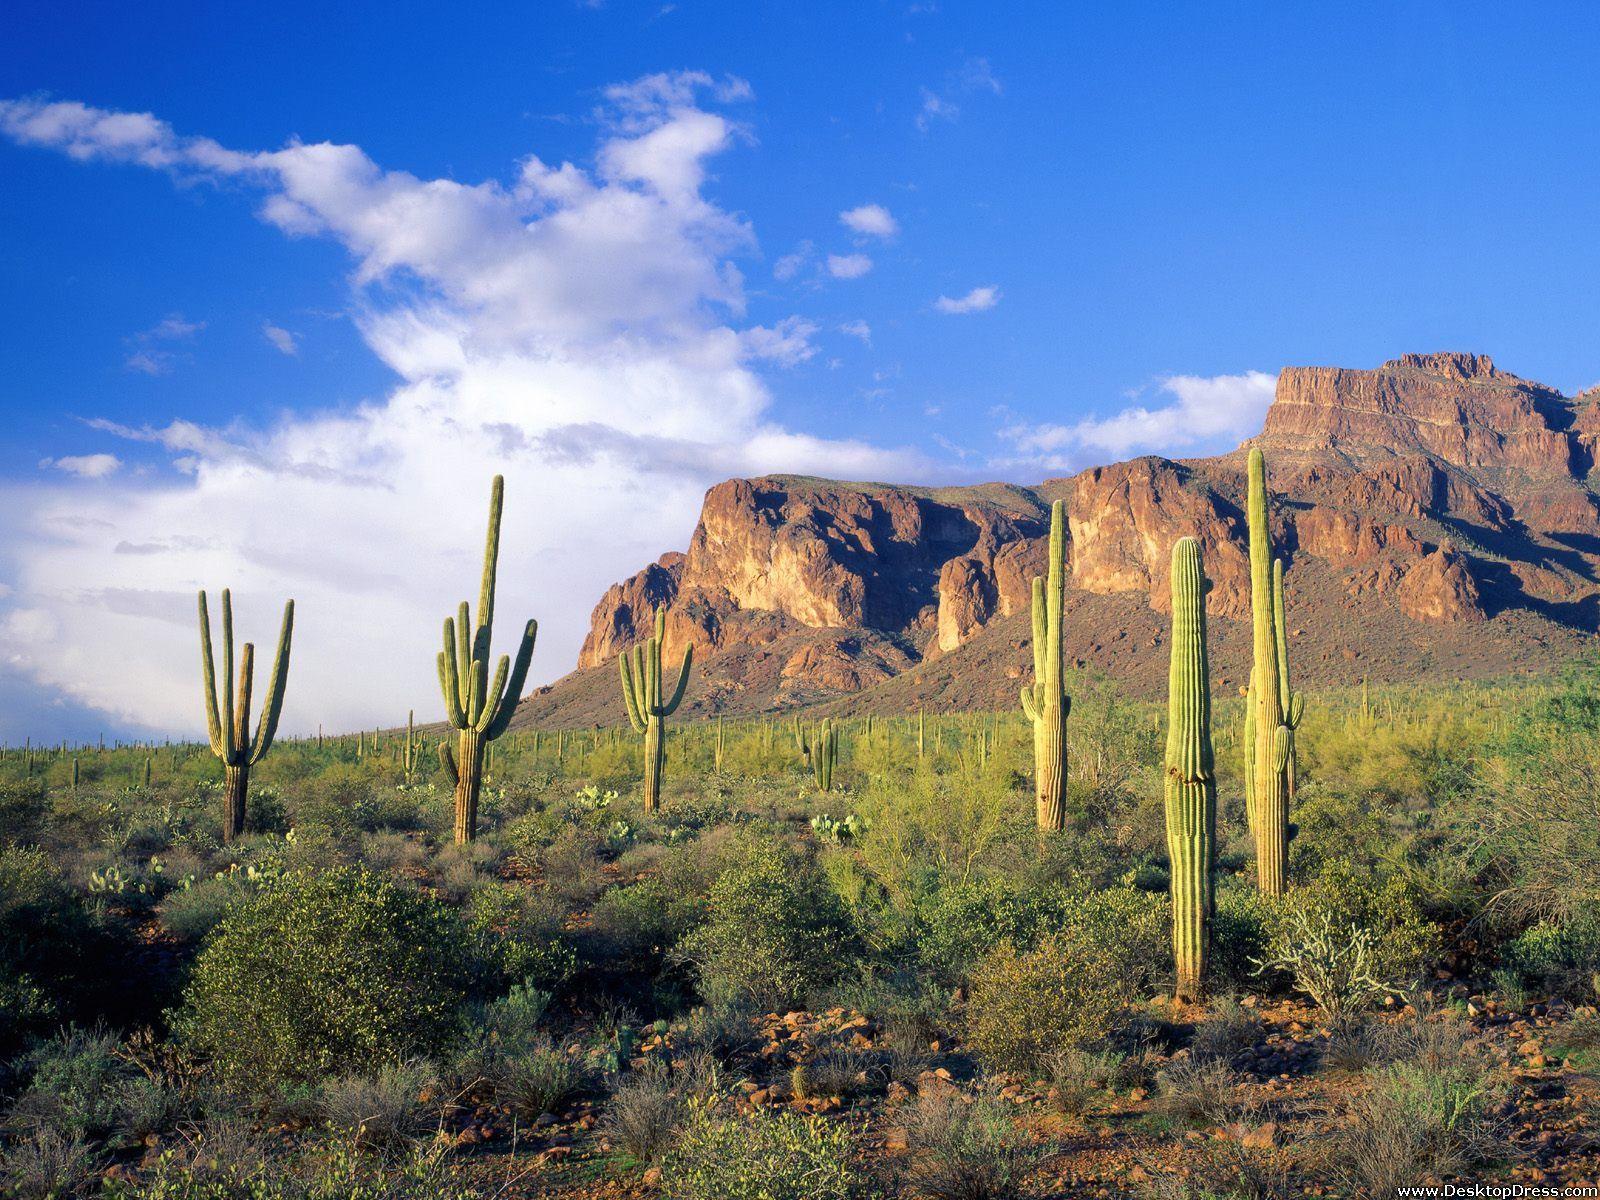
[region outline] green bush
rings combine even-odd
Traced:
[[[827,985],[849,966],[853,952],[853,934],[844,908],[821,874],[770,843],[751,843],[726,868],[709,891],[705,921],[682,941],[674,957],[694,966],[703,998],[713,1003],[743,1000],[760,1008],[773,1009],[801,1001],[808,992]]]
[[[254,1093],[404,1057],[433,1054],[457,1032],[466,976],[465,933],[454,916],[435,901],[405,891],[363,870],[340,869],[317,875],[298,873],[285,876],[221,922],[198,958],[175,1026],[189,1044],[212,1057],[224,1080]]]
[[[562,914],[540,894],[498,882],[482,882],[468,896],[465,913],[482,988],[493,992],[515,982],[548,991],[558,990],[576,970],[576,954],[562,934]]]
[[[716,1116],[705,1103],[698,1103],[677,1145],[665,1158],[663,1173],[664,1192],[674,1200],[853,1200],[866,1194],[865,1182],[850,1164],[850,1139],[847,1130],[816,1117],[785,1111],[729,1117]]]
[[[1406,877],[1396,874],[1382,879],[1359,873],[1344,864],[1336,864],[1306,885],[1293,889],[1281,904],[1271,907],[1269,957],[1293,952],[1309,927],[1353,931],[1368,941],[1371,972],[1382,984],[1404,985],[1419,977],[1442,943],[1442,930],[1425,914],[1422,894]]]
[[[980,879],[941,882],[921,893],[915,904],[915,946],[919,960],[930,975],[945,986],[953,986],[965,978],[975,964],[1002,942],[1022,949],[1036,944],[1043,933],[1060,925],[1072,903],[1071,894],[1058,887],[1032,888],[998,876]]]
[[[1008,943],[996,948],[972,973],[968,1006],[968,1039],[986,1062],[999,1069],[1039,1072],[1049,1053],[1064,1045],[1082,1045],[1104,1039],[1119,1011],[1138,1000],[1153,979],[1166,973],[1170,959],[1166,946],[1166,910],[1160,901],[1127,888],[1082,897],[1069,911],[1060,931],[1042,938],[1036,949],[1020,951]]]
[[[249,899],[255,890],[241,872],[229,872],[193,883],[190,887],[171,891],[159,905],[159,915],[162,926],[183,942],[197,943],[212,931],[235,907]]]
[[[1516,977],[1532,986],[1571,994],[1572,998],[1592,1002],[1600,989],[1600,920],[1591,915],[1566,922],[1542,921],[1523,932],[1503,947],[1501,953],[1502,962]]]

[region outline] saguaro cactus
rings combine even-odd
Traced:
[[[1052,506],[1049,540],[1049,575],[1032,579],[1032,612],[1034,683],[1021,689],[1021,707],[1033,726],[1036,775],[1035,782],[1037,826],[1042,831],[1059,831],[1065,827],[1065,795],[1067,772],[1066,720],[1070,711],[1070,698],[1065,694],[1062,634],[1064,598],[1064,530],[1065,502],[1057,499]]]
[[[1292,807],[1296,790],[1296,732],[1301,722],[1304,709],[1304,695],[1292,689],[1290,679],[1287,624],[1286,619],[1282,559],[1275,559],[1273,566],[1274,621],[1276,638],[1280,703],[1284,728],[1288,730],[1288,748],[1284,771],[1284,780],[1287,804]]]
[[[836,765],[838,749],[838,732],[831,719],[824,719],[818,727],[812,740],[811,757],[814,777],[818,790],[825,793],[831,790],[833,771]]]
[[[491,683],[489,669],[498,552],[504,490],[503,477],[496,475],[492,483],[488,527],[476,623],[472,623],[469,603],[462,600],[456,617],[443,620],[443,648],[436,661],[449,724],[458,731],[456,754],[451,756],[447,742],[440,745],[440,762],[455,784],[454,834],[457,845],[474,840],[486,745],[505,733],[521,695],[536,641],[537,620],[526,621],[513,667],[507,654],[500,657]]]
[[[201,639],[203,688],[210,747],[224,766],[223,838],[228,842],[244,832],[250,767],[260,760],[271,747],[281,713],[289,665],[295,601],[286,602],[267,691],[253,740],[250,734],[250,709],[253,685],[254,643],[245,643],[241,650],[237,691],[235,695],[233,626],[230,591],[224,588],[221,600],[223,655],[223,679],[219,703],[206,592],[198,593],[198,614]]]
[[[1290,831],[1285,773],[1291,735],[1283,720],[1273,588],[1273,572],[1264,459],[1259,449],[1251,449],[1248,459],[1248,503],[1254,655],[1249,702],[1253,727],[1251,812],[1250,825],[1254,837],[1259,889],[1267,895],[1283,895],[1286,889],[1286,866]]]
[[[1174,544],[1172,555],[1172,632],[1169,675],[1168,739],[1166,749],[1165,806],[1177,995],[1191,1001],[1201,998],[1209,950],[1213,908],[1216,799],[1213,749],[1210,728],[1210,692],[1205,603],[1206,584],[1199,542],[1186,536]]]
[[[684,695],[691,669],[693,646],[686,647],[675,687],[669,700],[663,697],[663,661],[665,654],[665,609],[658,609],[655,615],[655,634],[618,658],[624,700],[630,722],[635,730],[645,734],[644,811],[655,812],[659,805],[661,777],[665,762],[665,719],[676,711]]]

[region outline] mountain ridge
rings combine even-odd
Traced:
[[[1183,460],[1147,455],[1040,482],[925,487],[777,475],[723,481],[709,490],[687,551],[672,551],[606,591],[594,610],[576,671],[526,698],[518,723],[608,724],[617,705],[612,659],[647,634],[651,611],[666,606],[670,658],[691,642],[699,658],[687,712],[743,714],[821,704],[863,710],[917,703],[969,709],[1010,705],[1029,662],[1029,579],[1043,571],[1049,502],[1068,501],[1068,653],[1078,667],[1107,671],[1137,693],[1158,692],[1163,677],[1168,554],[1178,536],[1196,536],[1205,553],[1219,682],[1239,683],[1250,608],[1244,520],[1244,454],[1253,445],[1268,455],[1275,543],[1286,562],[1293,654],[1307,683],[1491,675],[1548,669],[1584,647],[1600,626],[1600,499],[1589,483],[1600,444],[1600,404],[1593,390],[1574,397],[1499,369],[1485,354],[1407,354],[1373,368],[1285,367],[1259,434],[1228,454]]]

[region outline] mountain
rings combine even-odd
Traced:
[[[1107,672],[1135,694],[1156,694],[1165,683],[1169,556],[1173,540],[1188,533],[1201,541],[1210,578],[1214,670],[1220,687],[1243,683],[1249,656],[1249,586],[1243,508],[1245,451],[1258,445],[1267,457],[1276,544],[1285,558],[1292,661],[1308,685],[1484,676],[1547,670],[1586,648],[1600,624],[1600,500],[1591,484],[1600,441],[1600,391],[1571,396],[1499,370],[1485,355],[1409,354],[1372,370],[1289,368],[1282,372],[1261,434],[1228,455],[1185,460],[1146,456],[1028,487],[1007,484],[930,488],[783,476],[730,480],[711,488],[686,552],[666,554],[600,598],[575,672],[525,699],[517,721],[574,726],[619,719],[614,657],[646,634],[653,609],[666,605],[670,661],[687,642],[696,646],[697,670],[685,706],[689,713],[745,714],[824,703],[853,712],[1009,707],[1029,667],[1029,578],[1043,572],[1049,504],[1066,498],[1069,524],[1068,654],[1079,667]]]

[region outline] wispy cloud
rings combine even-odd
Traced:
[[[786,282],[795,278],[815,256],[815,246],[810,240],[802,240],[791,253],[782,256],[776,260],[773,266],[773,277],[781,282]]]
[[[973,313],[994,308],[1001,299],[1000,289],[993,285],[974,287],[965,295],[954,298],[942,295],[935,300],[934,307],[943,314],[954,315]]]
[[[877,203],[869,203],[841,212],[839,218],[842,224],[858,234],[881,238],[891,238],[899,232],[899,225],[887,208]]]
[[[297,335],[268,321],[262,324],[262,333],[265,339],[283,355],[291,357],[297,356],[299,349]]]
[[[169,315],[150,328],[129,336],[124,342],[131,349],[124,362],[128,369],[151,375],[161,375],[170,372],[179,360],[180,354],[171,348],[172,344],[190,340],[205,328],[205,322],[191,322],[178,313]],[[0,119],[5,111],[0,108]]]
[[[866,320],[856,319],[838,325],[838,331],[861,341],[870,346],[872,338],[872,329]]]
[[[41,459],[38,465],[42,469],[51,469],[84,479],[103,479],[115,473],[121,466],[121,460],[108,452],[81,456],[65,456]]]
[[[1276,375],[1250,370],[1242,374],[1211,376],[1176,375],[1159,380],[1157,391],[1169,398],[1166,403],[1134,403],[1107,417],[1086,419],[1069,425],[1012,423],[1002,429],[999,436],[1013,448],[1013,456],[997,460],[1001,464],[1029,464],[1050,470],[1070,470],[1107,457],[1120,458],[1139,453],[1210,453],[1228,450],[1258,432],[1275,391]]]
[[[926,86],[920,88],[920,105],[914,121],[918,129],[926,133],[935,121],[954,121],[960,116],[961,106],[954,97],[958,95],[976,96],[981,95],[1000,96],[1004,90],[986,57],[972,57],[965,60],[958,69],[951,72],[942,87],[936,90]]]
[[[847,280],[859,278],[867,274],[873,267],[873,260],[868,255],[856,253],[845,255],[828,255],[826,262],[828,271],[834,278]]]

